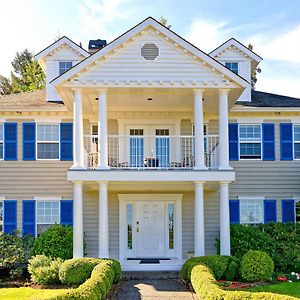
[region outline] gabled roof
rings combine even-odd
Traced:
[[[258,63],[262,60],[262,57],[261,57],[257,54],[241,43],[234,38],[231,38],[225,42],[209,53],[210,56],[215,57],[228,48],[232,46],[236,47],[237,48],[254,60]]]
[[[54,86],[58,86],[63,82],[69,79],[88,66],[93,63],[101,57],[103,57],[110,52],[115,48],[121,45],[131,38],[135,35],[141,32],[146,28],[150,26],[170,39],[176,41],[177,44],[185,49],[194,55],[210,65],[217,70],[218,70],[235,82],[237,82],[240,86],[245,87],[249,85],[249,82],[242,77],[236,74],[227,68],[222,64],[212,57],[202,51],[171,30],[165,27],[152,17],[149,17],[144,20],[111,42],[106,46],[83,60],[61,75],[53,79],[51,82]]]

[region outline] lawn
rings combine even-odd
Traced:
[[[63,289],[56,289],[58,290],[52,289],[35,289],[27,287],[22,287],[20,288],[0,288],[0,299],[11,300],[21,300],[42,299],[45,297],[54,296],[64,291]]]
[[[300,282],[288,283],[290,282],[283,282],[281,283],[261,286],[247,289],[247,291],[256,292],[270,292],[275,293],[288,295],[300,298]]]

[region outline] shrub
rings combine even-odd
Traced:
[[[28,234],[22,237],[22,244],[24,251],[25,256],[25,260],[28,261],[28,260],[31,256],[32,250],[34,245],[35,237],[32,235]]]
[[[269,280],[272,276],[274,269],[274,263],[270,256],[266,252],[255,250],[249,250],[243,257],[241,261],[241,265],[240,270],[241,275],[244,280],[252,282],[257,281]]]
[[[56,225],[51,226],[44,232],[40,236],[35,239],[33,248],[32,255],[45,255],[49,257],[56,258],[68,259],[72,258],[73,254],[73,231],[71,226],[66,226],[58,224],[54,224]]]
[[[31,279],[34,283],[46,285],[59,283],[59,269],[61,265],[63,262],[63,260],[59,258],[52,260],[49,258],[43,255],[38,255],[29,260],[28,271],[31,275]]]
[[[296,300],[297,298],[289,296],[269,293],[262,292],[256,293],[247,292],[243,291],[227,291],[218,286],[216,281],[213,275],[208,267],[203,265],[197,265],[192,268],[190,279],[189,278],[196,293],[200,299],[215,300],[265,300]]]
[[[228,262],[228,265],[226,270],[222,277],[222,278],[226,280],[231,281],[239,277],[239,260],[236,258],[232,256],[232,258],[231,256]]]
[[[22,265],[25,261],[25,257],[24,250],[22,246],[22,242],[20,238],[15,234],[7,234],[0,232],[0,269],[8,269],[11,277],[16,277],[22,274],[23,269]]]
[[[181,275],[184,280],[189,280],[191,272],[194,266],[200,264],[204,265],[210,268],[216,278],[219,279],[225,277],[225,279],[231,278],[232,279],[237,276],[238,270],[238,266],[237,259],[232,257],[226,256],[221,256],[215,255],[217,256],[210,256],[196,257],[188,259],[184,264],[181,271]]]

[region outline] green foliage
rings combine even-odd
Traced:
[[[29,260],[28,271],[31,275],[31,279],[34,283],[46,285],[59,283],[59,271],[60,267],[63,262],[63,260],[59,258],[57,258],[53,260],[43,255],[38,255]]]
[[[30,257],[31,259],[31,255],[34,244],[35,238],[34,236],[28,234],[22,237],[22,244],[24,251],[25,257],[25,259],[27,262]]]
[[[249,250],[260,250],[264,251],[270,255],[274,262],[275,270],[281,272],[288,272],[298,270],[300,265],[300,224],[268,223],[270,224],[262,224],[258,226],[244,225],[231,225],[231,251],[232,255],[242,260],[243,255]],[[217,248],[219,251],[219,240],[217,243]]]
[[[15,234],[6,234],[2,232],[0,232],[0,269],[3,268],[9,269],[10,277],[15,277],[20,276],[23,270],[21,266],[21,264],[25,262],[25,257],[24,250],[22,246],[22,242],[20,238]]]
[[[227,291],[218,286],[216,281],[213,275],[208,267],[200,264],[193,267],[190,278],[189,278],[196,293],[200,299],[213,300],[271,300],[295,300],[298,299],[290,296],[282,295],[278,295],[270,293],[254,293],[242,291]]]
[[[11,93],[12,89],[10,79],[7,78],[1,75],[0,76],[0,95],[7,95]]]
[[[32,251],[32,255],[45,255],[49,257],[56,258],[68,259],[72,258],[73,254],[73,230],[71,226],[67,226],[56,224],[51,226],[38,237],[35,239],[34,244]]]
[[[243,279],[250,282],[265,281],[270,280],[274,271],[274,263],[270,256],[266,252],[262,251],[254,250],[249,250],[243,257],[241,261],[240,272]]]
[[[236,277],[238,272],[238,261],[235,257],[223,256],[215,255],[217,256],[210,256],[196,257],[188,259],[184,264],[181,271],[181,275],[184,280],[189,280],[193,267],[200,264],[209,267],[217,279],[222,279],[220,278],[228,279],[232,279]]]

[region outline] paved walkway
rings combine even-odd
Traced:
[[[186,288],[179,279],[160,279],[158,280],[154,279],[152,280],[134,279],[124,281],[120,289],[119,294],[115,300],[161,300],[196,300],[198,299],[196,295],[192,292],[187,290]]]

